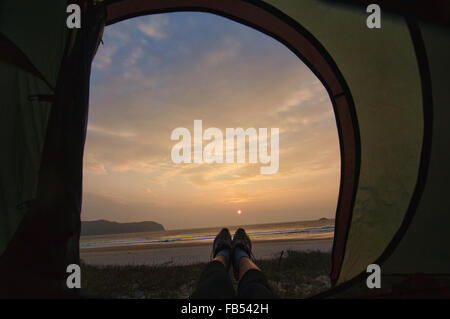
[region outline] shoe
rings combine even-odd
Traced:
[[[232,242],[231,235],[228,229],[227,228],[223,228],[216,236],[213,243],[212,256],[212,258],[215,258],[220,251],[226,249],[230,250],[230,256],[228,262],[228,264],[226,268],[228,269],[230,268],[231,260],[231,250]]]
[[[238,228],[235,233],[233,237],[231,252],[231,260],[234,260],[234,253],[237,247],[241,249],[248,255],[250,259],[254,261],[254,257],[252,253],[252,246],[251,241],[249,237],[246,233],[244,229],[240,228]],[[235,277],[237,281],[239,277],[239,271],[238,267],[233,266]]]

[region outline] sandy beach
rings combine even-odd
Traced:
[[[95,265],[159,265],[163,264],[172,265],[185,265],[209,261],[211,252],[211,242],[203,242],[199,243],[167,243],[143,245],[90,248],[82,248],[80,254],[83,261],[88,264]],[[303,239],[267,240],[255,240],[253,243],[253,251],[256,258],[261,259],[268,259],[280,256],[281,252],[289,250],[300,251],[313,251],[318,250],[324,252],[330,252],[332,247],[333,239],[333,232],[326,232],[328,233],[315,234]]]

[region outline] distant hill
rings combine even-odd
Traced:
[[[90,235],[97,235],[114,234],[127,233],[142,232],[161,231],[165,230],[163,225],[157,223],[152,221],[137,222],[127,223],[121,223],[104,220],[98,220],[94,221],[81,221],[81,236]]]

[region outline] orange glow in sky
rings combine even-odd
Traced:
[[[335,217],[340,179],[340,149],[335,117],[330,99],[323,85],[301,60],[280,42],[260,32],[230,20],[207,13],[170,13],[138,17],[106,27],[101,45],[94,59],[91,82],[88,129],[84,157],[82,220],[105,219],[120,222],[155,221],[162,224],[166,229],[178,229],[242,225],[285,222]],[[223,132],[228,128],[279,128],[279,168],[273,175],[260,174],[261,163],[249,163],[247,142],[245,162],[175,164],[171,159],[171,150],[176,142],[171,139],[171,132],[179,126],[193,132],[195,119],[202,120],[204,128],[217,128]]]

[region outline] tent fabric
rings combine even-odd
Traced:
[[[15,232],[23,217],[29,210],[30,201],[36,197],[39,170],[47,123],[51,107],[51,103],[28,97],[38,94],[49,94],[53,93],[42,80],[22,70],[7,64],[0,62],[0,85],[3,90],[0,112],[0,135],[2,139],[2,148],[8,150],[0,152],[0,162],[1,178],[0,183],[2,211],[0,215],[0,223],[2,227],[0,234],[0,252],[4,252],[9,241]]]
[[[48,1],[39,7],[42,19],[60,22],[50,28],[24,24],[22,28],[33,30],[32,34],[40,37],[40,43],[31,38],[28,43],[28,37],[10,33],[9,39],[19,47],[34,65],[54,86],[54,90],[28,73],[18,65],[1,63],[2,68],[8,73],[1,72],[3,88],[10,88],[1,111],[5,116],[0,119],[5,122],[2,147],[7,148],[5,158],[6,165],[2,166],[1,213],[2,252],[0,258],[0,297],[20,296],[25,297],[36,296],[55,297],[68,290],[64,288],[67,264],[79,263],[79,245],[83,151],[86,129],[90,66],[104,21],[104,9],[85,4],[83,18],[87,25],[75,34],[67,30],[65,22],[66,15],[65,6],[60,7],[60,1]],[[54,40],[66,32],[64,44]],[[17,6],[26,7],[25,3],[17,1]],[[30,13],[24,12],[23,22]]]
[[[13,41],[27,56],[30,60],[49,82],[55,87],[61,62],[65,47],[68,30],[65,26],[67,1],[48,0],[27,2],[26,4],[21,1],[11,0],[2,0],[0,3],[0,33]]]
[[[6,151],[1,152],[1,206],[0,223],[2,227],[0,234],[0,254],[4,251],[23,217],[29,209],[30,202],[35,198],[40,164],[47,122],[52,104],[41,100],[38,96],[51,96],[56,82],[62,57],[67,29],[63,27],[64,16],[57,13],[65,10],[65,1],[48,1],[44,8],[39,2],[33,2],[25,5],[19,1],[5,0],[0,2],[0,33],[3,39],[2,45],[5,49],[0,52],[1,64],[1,75],[0,82],[3,90],[0,113],[2,146]],[[14,66],[6,62],[4,54],[7,48],[7,41],[15,45],[16,52],[10,52],[12,56],[18,57],[23,55],[38,74],[30,74],[30,69],[24,68],[24,64]]]
[[[310,67],[327,89],[335,111],[341,147],[341,184],[336,213],[336,225],[331,278],[336,288],[345,287],[363,275],[368,264],[380,261],[384,276],[393,275],[399,282],[406,276],[421,272],[431,275],[449,275],[450,251],[443,247],[450,239],[445,227],[449,223],[448,182],[450,171],[448,117],[450,54],[448,15],[440,13],[440,25],[430,24],[429,20],[409,15],[406,19],[397,7],[394,13],[382,12],[382,29],[368,29],[365,25],[367,14],[364,6],[349,6],[321,0],[257,0],[203,1],[199,0],[147,1],[142,0],[76,1],[82,8],[82,29],[69,31],[65,26],[67,1],[46,0],[33,2],[0,0],[0,67],[0,86],[3,90],[0,100],[0,137],[2,141],[0,180],[0,296],[59,296],[65,289],[65,272],[67,264],[79,262],[80,217],[82,198],[82,163],[88,111],[90,66],[105,25],[143,14],[191,10],[219,14],[264,32],[284,44]]]
[[[447,229],[450,222],[450,204],[448,200],[449,191],[448,182],[450,178],[450,170],[448,166],[450,159],[449,147],[450,143],[450,129],[448,122],[450,115],[449,103],[450,99],[450,79],[448,73],[450,69],[450,62],[448,58],[450,54],[450,30],[427,23],[421,23],[420,28],[424,41],[425,53],[428,61],[432,87],[430,86],[432,98],[432,122],[431,142],[429,146],[431,150],[429,167],[422,198],[413,219],[403,239],[384,265],[386,273],[411,273],[450,274],[450,252],[445,245],[450,242],[450,234]]]
[[[301,22],[324,46],[335,60],[348,84],[354,100],[361,144],[361,162],[358,187],[345,247],[344,257],[339,275],[333,278],[337,283],[347,281],[365,270],[367,265],[375,261],[392,239],[402,222],[412,196],[417,179],[423,134],[422,99],[421,95],[420,78],[413,47],[405,20],[384,15],[382,28],[378,31],[365,27],[366,10],[359,10],[317,1],[301,1],[300,3],[288,1],[276,1],[277,6]],[[386,54],[386,47],[396,54]],[[353,50],[346,50],[350,46]]]

